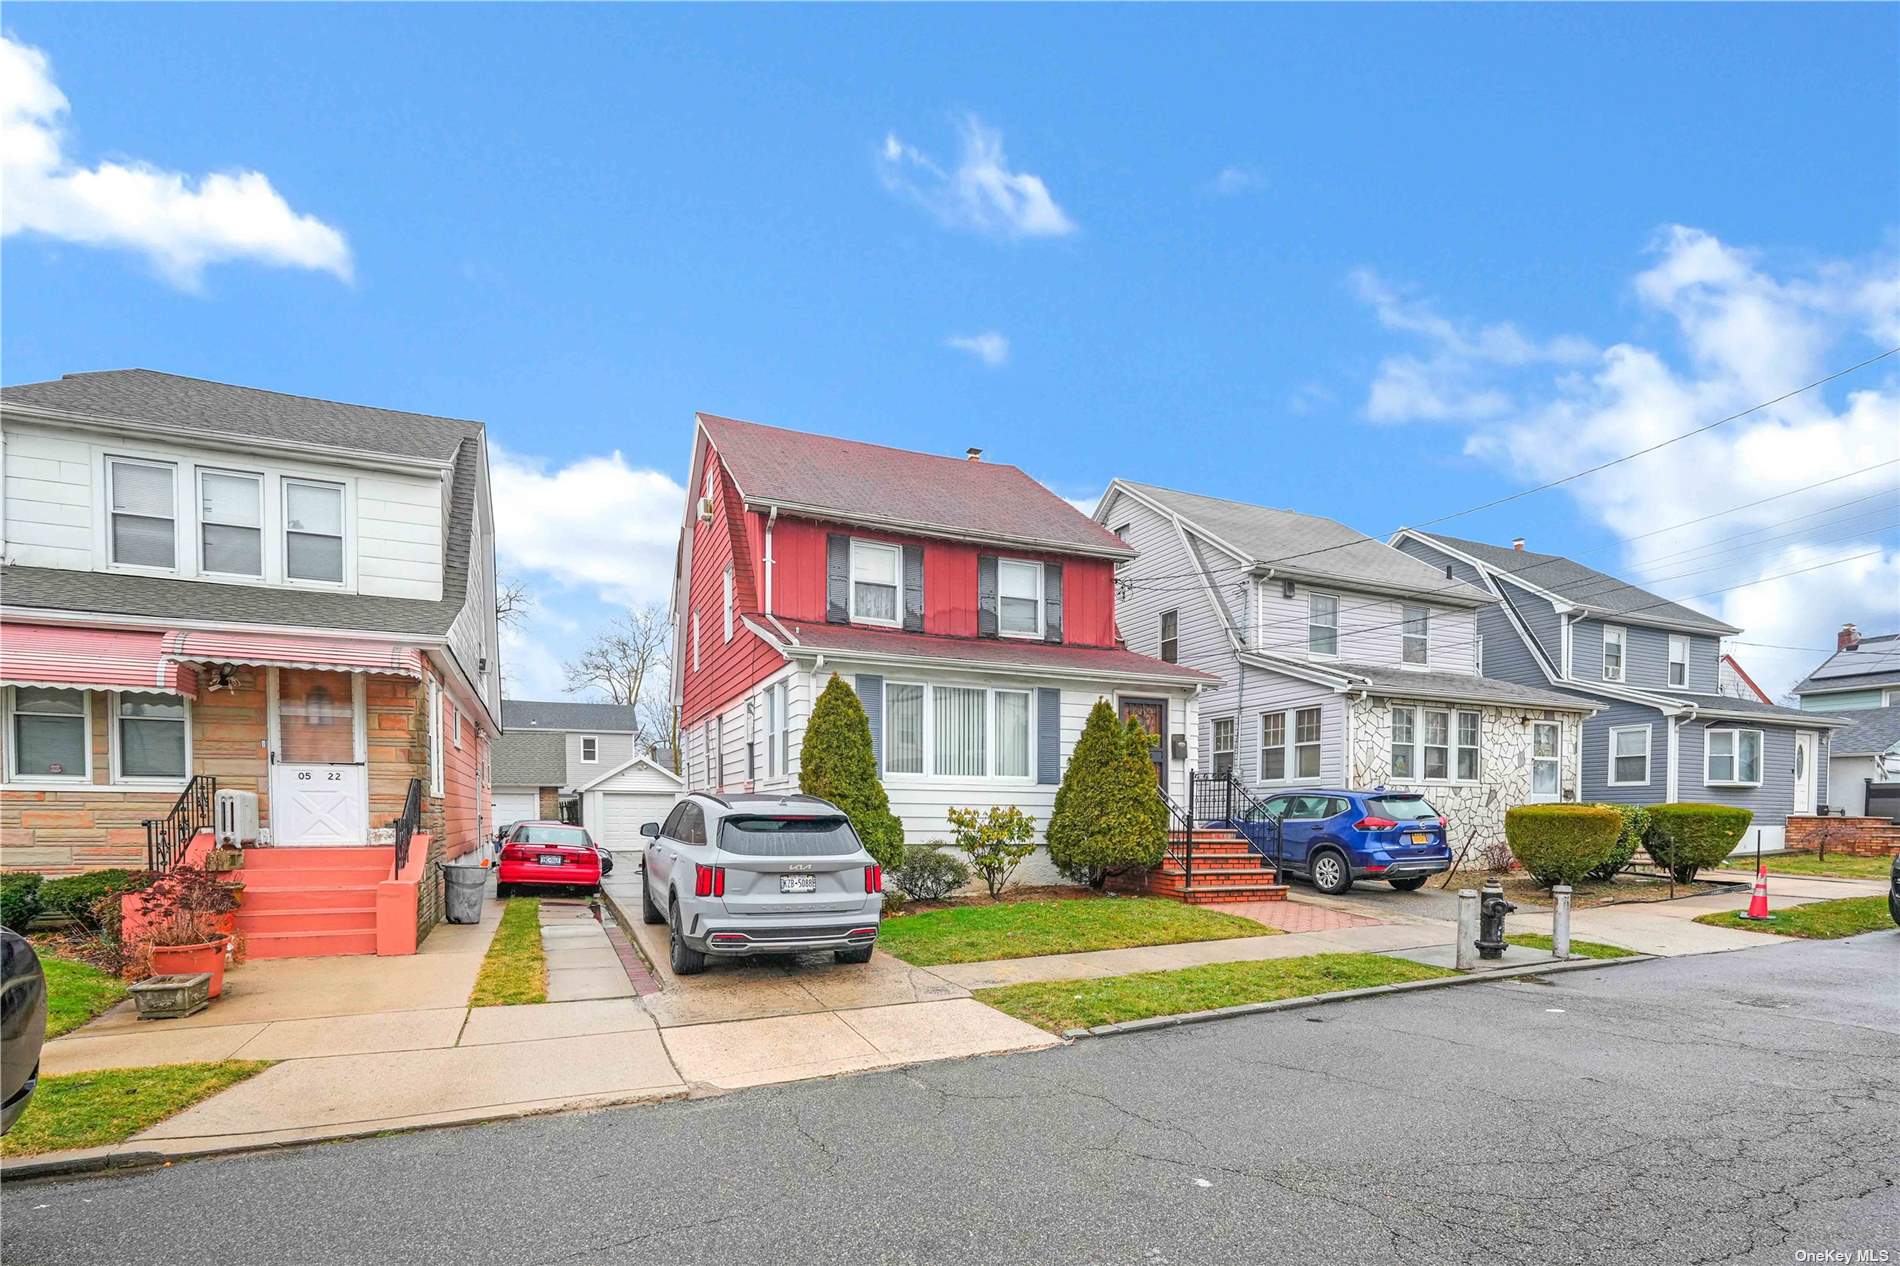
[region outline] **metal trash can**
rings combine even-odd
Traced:
[[[489,872],[488,868],[479,865],[443,864],[440,868],[444,876],[445,916],[447,922],[457,924],[474,924],[480,921]]]

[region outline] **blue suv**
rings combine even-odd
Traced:
[[[1278,824],[1282,865],[1287,872],[1307,878],[1324,894],[1348,892],[1356,879],[1383,879],[1400,891],[1416,891],[1430,876],[1450,870],[1452,862],[1444,817],[1418,792],[1306,789],[1272,794],[1263,802],[1267,812]],[[1273,856],[1276,844],[1271,829],[1248,831],[1268,856]]]

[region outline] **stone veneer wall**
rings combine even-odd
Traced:
[[[1575,801],[1578,797],[1580,721],[1537,709],[1481,707],[1479,783],[1453,783],[1395,780],[1390,776],[1391,707],[1445,708],[1437,703],[1373,697],[1350,702],[1349,729],[1352,745],[1349,778],[1354,789],[1384,786],[1423,793],[1450,821],[1450,844],[1456,854],[1471,836],[1472,856],[1504,838],[1504,812],[1527,801],[1530,793],[1532,720],[1557,721],[1562,725],[1560,744],[1560,800]]]

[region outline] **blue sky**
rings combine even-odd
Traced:
[[[663,597],[695,408],[946,453],[977,445],[1081,500],[1118,475],[1331,515],[1374,534],[1491,498],[1713,420],[1900,343],[1900,137],[1893,6],[767,8],[27,5],[7,10],[8,72],[2,367],[7,383],[133,365],[363,403],[484,419],[499,450],[503,562],[542,602],[507,657],[518,690],[542,696],[559,685],[559,663],[616,604]],[[1896,466],[1657,538],[1647,531],[1900,457],[1900,358],[1611,475],[1448,524],[1446,530],[1574,553],[1684,597],[1863,552],[1864,559],[1699,600],[1764,643],[1824,647],[1840,621],[1900,626],[1900,565],[1891,510]],[[1743,647],[1744,662],[1785,687],[1816,654]],[[103,210],[84,176],[139,174],[133,192]]]

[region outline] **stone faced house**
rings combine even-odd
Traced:
[[[1504,810],[1519,803],[1578,799],[1580,725],[1597,705],[1557,690],[1480,675],[1479,616],[1498,603],[1495,595],[1332,520],[1116,479],[1104,493],[1094,517],[1137,552],[1117,568],[1119,626],[1130,648],[1208,671],[1222,680],[1201,699],[1195,761],[1202,771],[1233,772],[1258,793],[1304,787],[1419,790],[1450,819],[1453,847],[1501,840]]]

